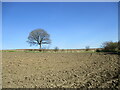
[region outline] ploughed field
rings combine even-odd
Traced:
[[[118,55],[103,54],[91,53],[42,53],[22,52],[2,52],[2,79],[3,77],[2,83],[2,87],[5,88],[55,88],[53,87],[60,88],[107,88],[118,88],[118,80],[119,74],[118,70],[119,66],[118,60],[120,60]]]

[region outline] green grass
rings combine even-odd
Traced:
[[[97,53],[94,51],[55,51],[57,52],[53,51],[24,51],[22,52],[31,53]]]
[[[6,51],[1,51],[4,52],[17,52],[13,50],[8,50]]]
[[[30,53],[28,52],[33,53],[42,53],[39,51],[22,51],[25,52]]]
[[[4,51],[4,50],[0,52],[20,52],[33,53],[97,53],[94,51],[55,51],[57,52],[53,51],[22,51],[10,50],[6,50]]]

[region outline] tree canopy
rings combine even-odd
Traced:
[[[50,44],[51,43],[50,36],[44,29],[37,29],[33,30],[33,31],[29,33],[28,40],[27,42],[31,45],[29,46],[34,45],[39,45],[41,50],[42,46],[42,44]]]

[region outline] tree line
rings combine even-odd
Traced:
[[[31,45],[29,46],[35,45],[39,45],[40,49],[42,49],[42,45],[47,44],[51,44],[50,34],[46,33],[48,32],[43,29],[37,29],[33,30],[33,31],[29,33],[28,40],[27,42]],[[97,49],[96,52],[120,52],[120,40],[117,42],[108,41],[103,43],[102,44],[102,49]],[[90,47],[88,46],[86,46],[86,51],[89,51]],[[58,51],[58,47],[55,47],[55,51]]]

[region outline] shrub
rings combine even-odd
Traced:
[[[40,52],[43,50],[41,49],[37,50]]]
[[[101,50],[97,49],[96,48],[96,52],[101,52]]]
[[[30,51],[32,51],[32,49],[27,50]]]

